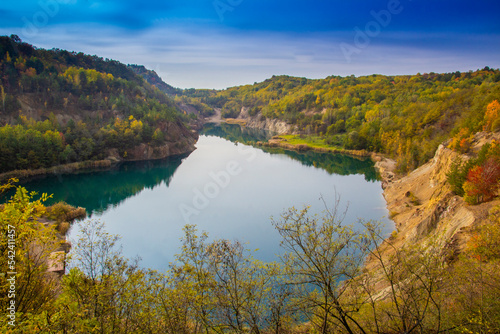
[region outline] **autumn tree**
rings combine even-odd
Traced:
[[[35,200],[36,193],[29,193],[24,187],[16,187],[15,193],[8,202],[0,208],[0,227],[2,234],[0,241],[0,251],[3,259],[0,263],[1,271],[4,275],[0,284],[0,305],[3,311],[14,302],[15,308],[15,324],[21,328],[25,323],[30,323],[30,319],[50,309],[55,301],[58,291],[58,277],[49,271],[53,254],[61,245],[53,226],[47,226],[38,220],[45,211],[43,203],[48,197],[44,194]],[[7,332],[12,329],[5,320],[0,323],[1,332]],[[15,289],[11,291],[11,282],[15,282]],[[9,188],[10,184],[2,186],[2,190]]]
[[[452,322],[459,333],[497,333],[500,326],[500,209],[498,205],[490,210],[489,219],[484,221],[481,225],[474,227],[471,232],[471,238],[459,260],[453,266],[451,272],[451,280],[448,286],[450,291],[448,303]]]
[[[55,309],[48,314],[47,331],[51,330],[55,332],[76,332],[123,333],[140,332],[141,327],[152,329],[152,324],[148,324],[147,313],[153,316],[157,303],[152,301],[150,292],[157,281],[157,277],[154,273],[139,269],[138,260],[128,260],[121,255],[121,249],[117,243],[120,237],[107,233],[102,222],[92,220],[88,220],[79,223],[80,231],[69,261],[70,272],[62,279],[62,292],[58,299]]]
[[[485,124],[484,126],[484,130],[487,131],[497,131],[500,127],[499,117],[500,115],[500,103],[496,100],[494,100],[494,101],[488,104],[484,117]]]
[[[205,233],[197,234],[196,226],[188,225],[184,229],[185,235],[183,239],[182,251],[177,257],[177,262],[171,266],[170,274],[170,284],[178,290],[166,290],[177,297],[169,301],[178,303],[175,310],[170,310],[171,317],[181,320],[178,324],[185,323],[187,313],[189,317],[189,322],[201,331],[206,332],[224,333],[228,332],[235,333],[259,333],[271,328],[277,333],[290,326],[293,321],[290,308],[288,304],[291,297],[289,290],[283,284],[283,276],[280,265],[273,263],[265,264],[252,258],[251,254],[239,241],[217,240],[210,243],[205,242],[209,236]]]
[[[338,198],[332,210],[327,210],[323,217],[310,215],[308,206],[300,211],[292,207],[283,214],[280,220],[273,220],[273,224],[283,238],[281,244],[286,252],[282,257],[289,283],[295,287],[294,291],[298,309],[306,316],[320,333],[328,333],[341,329],[349,333],[365,332],[356,318],[356,314],[362,302],[354,295],[349,295],[352,279],[360,274],[365,257],[368,253],[370,244],[363,234],[344,224],[345,212],[340,209]]]
[[[430,237],[416,245],[394,245],[391,238],[385,238],[378,224],[370,222],[364,224],[367,238],[371,240],[373,246],[370,251],[371,269],[355,279],[358,286],[357,293],[365,296],[367,302],[360,317],[362,322],[370,332],[381,333],[438,333],[442,330],[446,330],[452,327],[447,321],[446,306],[443,296],[447,282],[447,269],[443,259],[443,242],[435,237]]]
[[[496,195],[499,185],[498,183],[500,179],[500,164],[497,158],[491,157],[482,165],[473,167],[467,174],[467,178],[464,184],[464,188],[465,194],[464,198],[467,203],[471,204],[475,204],[491,200]]]

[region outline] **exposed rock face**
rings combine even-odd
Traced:
[[[245,120],[246,124],[244,125],[251,128],[256,128],[266,130],[278,134],[289,134],[294,132],[294,126],[283,121],[276,119],[270,119],[263,117],[260,112],[254,116],[249,116],[249,107],[242,107],[241,111],[236,120]]]
[[[166,122],[161,128],[162,132],[165,133],[165,144],[158,146],[154,146],[143,143],[126,150],[126,155],[121,156],[116,149],[109,150],[108,155],[108,159],[114,162],[125,161],[133,161],[150,160],[163,159],[170,156],[178,155],[192,152],[196,149],[195,145],[198,139],[198,133],[188,129],[180,122]]]
[[[383,178],[385,187],[384,194],[391,217],[395,224],[397,234],[392,240],[396,246],[409,245],[421,242],[427,237],[434,236],[441,240],[443,245],[453,250],[455,255],[465,248],[471,227],[488,219],[488,212],[492,207],[500,204],[500,199],[474,206],[467,205],[463,199],[452,192],[446,176],[454,160],[460,155],[441,144],[436,152],[434,158],[408,175],[398,179],[393,172],[395,164],[384,159],[376,163]],[[485,142],[483,133],[475,136],[473,151],[477,151]],[[462,159],[468,159],[468,156],[461,156]]]
[[[136,161],[143,160],[163,159],[170,156],[188,153],[193,151],[196,149],[195,145],[197,141],[198,137],[197,133],[189,130],[180,123],[169,123],[165,125],[166,143],[160,146],[152,146],[144,143],[127,150],[127,153],[125,157],[119,157],[117,150],[110,150],[109,155],[109,159],[116,160]]]
[[[245,126],[250,127],[263,129],[279,134],[285,134],[294,132],[294,126],[290,125],[283,121],[275,119],[271,119],[263,118],[262,120],[260,116],[257,116],[249,118]]]

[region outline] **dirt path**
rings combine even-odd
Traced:
[[[205,123],[218,123],[218,124],[223,122],[221,114],[221,109],[219,108],[214,108],[215,113],[216,114],[210,117],[206,118],[205,119]]]

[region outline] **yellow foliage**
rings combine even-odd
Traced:
[[[452,139],[448,147],[449,148],[458,152],[463,153],[467,153],[470,148],[473,139],[473,135],[470,130],[469,128],[462,128]]]
[[[485,123],[484,128],[485,131],[490,131],[494,130],[492,126],[493,124],[498,118],[500,114],[500,103],[496,100],[492,101],[489,105],[488,103],[487,109],[484,116]]]

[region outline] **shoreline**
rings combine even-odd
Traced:
[[[292,150],[300,152],[311,151],[322,153],[343,154],[349,155],[357,157],[373,158],[371,157],[378,154],[364,150],[350,150],[338,148],[317,147],[311,146],[307,144],[291,144],[286,141],[286,139],[281,138],[273,138],[265,142],[259,141],[255,144],[258,146],[265,147],[277,147],[285,149]]]
[[[108,170],[122,163],[129,162],[152,161],[177,157],[192,153],[194,150],[191,151],[174,154],[163,157],[143,159],[139,159],[119,160],[114,157],[111,157],[107,159],[97,160],[88,160],[80,162],[75,162],[67,164],[58,165],[46,168],[15,170],[5,172],[0,174],[0,183],[8,180],[14,178],[18,179],[19,182],[28,180],[32,178],[43,177],[48,175],[65,174],[76,174],[82,171],[91,171]]]
[[[108,169],[117,164],[119,162],[115,162],[109,159],[105,159],[103,160],[90,160],[54,166],[46,168],[33,169],[15,170],[3,173],[0,174],[0,182],[3,182],[9,179],[14,178],[18,179],[19,181],[23,181],[35,177],[39,177],[48,175],[53,174],[71,174],[83,170],[91,169],[92,170],[103,170]]]

